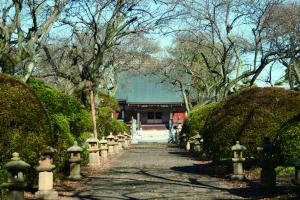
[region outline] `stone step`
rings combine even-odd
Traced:
[[[141,136],[139,140],[139,143],[168,143],[169,137],[169,131],[167,130],[144,130],[141,132]]]

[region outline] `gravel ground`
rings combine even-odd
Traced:
[[[135,145],[129,150],[127,150],[113,163],[111,167],[90,176],[88,183],[88,188],[76,191],[71,195],[66,195],[61,199],[81,199],[86,200],[109,199],[201,199],[256,199],[262,199],[259,189],[254,182],[250,184],[243,182],[232,182],[227,179],[219,178],[209,173],[205,170],[205,163],[191,158],[182,151],[174,146],[152,144],[147,145]],[[285,193],[288,191],[282,189]]]

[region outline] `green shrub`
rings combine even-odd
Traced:
[[[1,151],[0,160],[0,169],[12,156],[12,152],[19,152],[22,159],[33,166],[37,164],[41,154],[51,142],[52,140],[51,130],[48,116],[45,110],[33,91],[24,84],[4,74],[0,74],[0,96],[1,94],[0,103],[0,153]],[[31,184],[35,180],[36,176],[34,176],[35,170],[32,168],[29,172],[30,176],[29,176]],[[3,175],[0,174],[1,182],[3,181]]]
[[[66,172],[68,165],[68,155],[66,151],[70,146],[72,146],[75,140],[79,141],[79,146],[83,144],[87,138],[81,136],[83,132],[92,132],[92,123],[91,114],[87,111],[83,105],[77,98],[63,94],[56,89],[45,85],[42,81],[35,79],[31,78],[28,82],[28,84],[35,92],[41,102],[45,108],[49,116],[53,134],[52,146],[58,150],[57,155],[54,160],[57,167],[57,172]]]
[[[99,134],[99,138],[102,136],[107,136],[111,132],[116,135],[120,132],[125,132],[123,131],[129,132],[129,129],[125,123],[117,120],[114,118],[112,118],[112,114],[119,110],[119,106],[118,101],[114,98],[108,95],[101,93],[100,92],[98,96],[100,100],[101,101],[100,106],[97,111],[97,129]]]
[[[32,78],[28,80],[28,84],[35,92],[38,98],[44,106],[47,112],[51,118],[52,125],[58,125],[55,127],[61,128],[65,124],[59,124],[61,120],[55,120],[55,116],[59,114],[60,115],[65,117],[65,119],[69,125],[70,132],[78,138],[82,132],[87,131],[91,131],[92,125],[92,121],[90,113],[86,111],[83,104],[77,98],[70,96],[66,95],[62,93],[56,89],[45,85],[42,81]],[[61,123],[66,123],[63,119]],[[53,132],[57,132],[53,126],[54,129]]]
[[[288,122],[284,124],[278,132],[275,138],[275,145],[278,149],[280,160],[285,162],[286,163],[292,162],[300,158],[300,115],[299,115]]]
[[[231,156],[231,152],[230,147],[238,140],[247,147],[246,156],[254,157],[257,153],[256,148],[262,141],[263,137],[268,136],[273,141],[282,125],[300,113],[300,93],[293,91],[280,88],[254,88],[244,90],[227,98],[220,102],[216,108],[212,110],[207,119],[203,129],[204,143],[204,149],[208,155],[215,159],[219,159],[223,157],[227,157]]]
[[[186,133],[187,137],[189,138],[194,136],[199,133],[202,136],[204,132],[204,126],[206,122],[207,118],[212,110],[216,108],[218,104],[217,102],[213,103],[212,103],[196,107],[191,111],[186,119],[185,119],[182,131],[182,133]]]
[[[92,126],[91,114],[86,110],[79,100],[74,97],[68,96],[53,88],[47,86],[41,81],[34,79],[29,79],[28,86],[4,74],[0,74],[0,108],[0,153],[0,182],[3,182],[3,172],[2,167],[11,157],[12,153],[16,151],[20,153],[21,158],[33,166],[37,165],[39,159],[47,146],[52,146],[58,150],[58,152],[54,159],[54,163],[57,167],[57,173],[68,172],[68,163],[67,165],[68,156],[66,151],[76,140],[81,144],[85,143],[86,137],[83,132],[91,132]],[[32,168],[29,171],[29,179],[31,186],[36,179],[37,172]],[[83,157],[87,160],[87,155]]]
[[[98,97],[100,101],[100,107],[108,107],[115,111],[118,111],[119,109],[119,105],[117,100],[113,97],[103,93],[99,92],[98,95]]]

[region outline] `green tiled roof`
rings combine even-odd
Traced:
[[[181,93],[179,89],[171,84],[166,82],[162,82],[158,76],[146,76],[142,74],[126,72],[121,75],[117,85],[116,95],[115,96],[117,100],[124,100],[128,102],[126,103],[133,104],[176,104],[183,103],[183,99]]]

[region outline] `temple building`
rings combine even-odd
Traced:
[[[172,128],[173,124],[182,123],[187,113],[184,102],[179,89],[173,85],[167,82],[163,82],[158,76],[146,76],[142,74],[130,72],[122,73],[122,74],[117,85],[116,95],[115,96],[119,103],[121,111],[116,114],[117,119],[125,121],[129,126],[134,118],[136,120],[137,128],[144,137],[146,133],[151,135],[160,133],[160,137],[162,133],[169,134]]]

